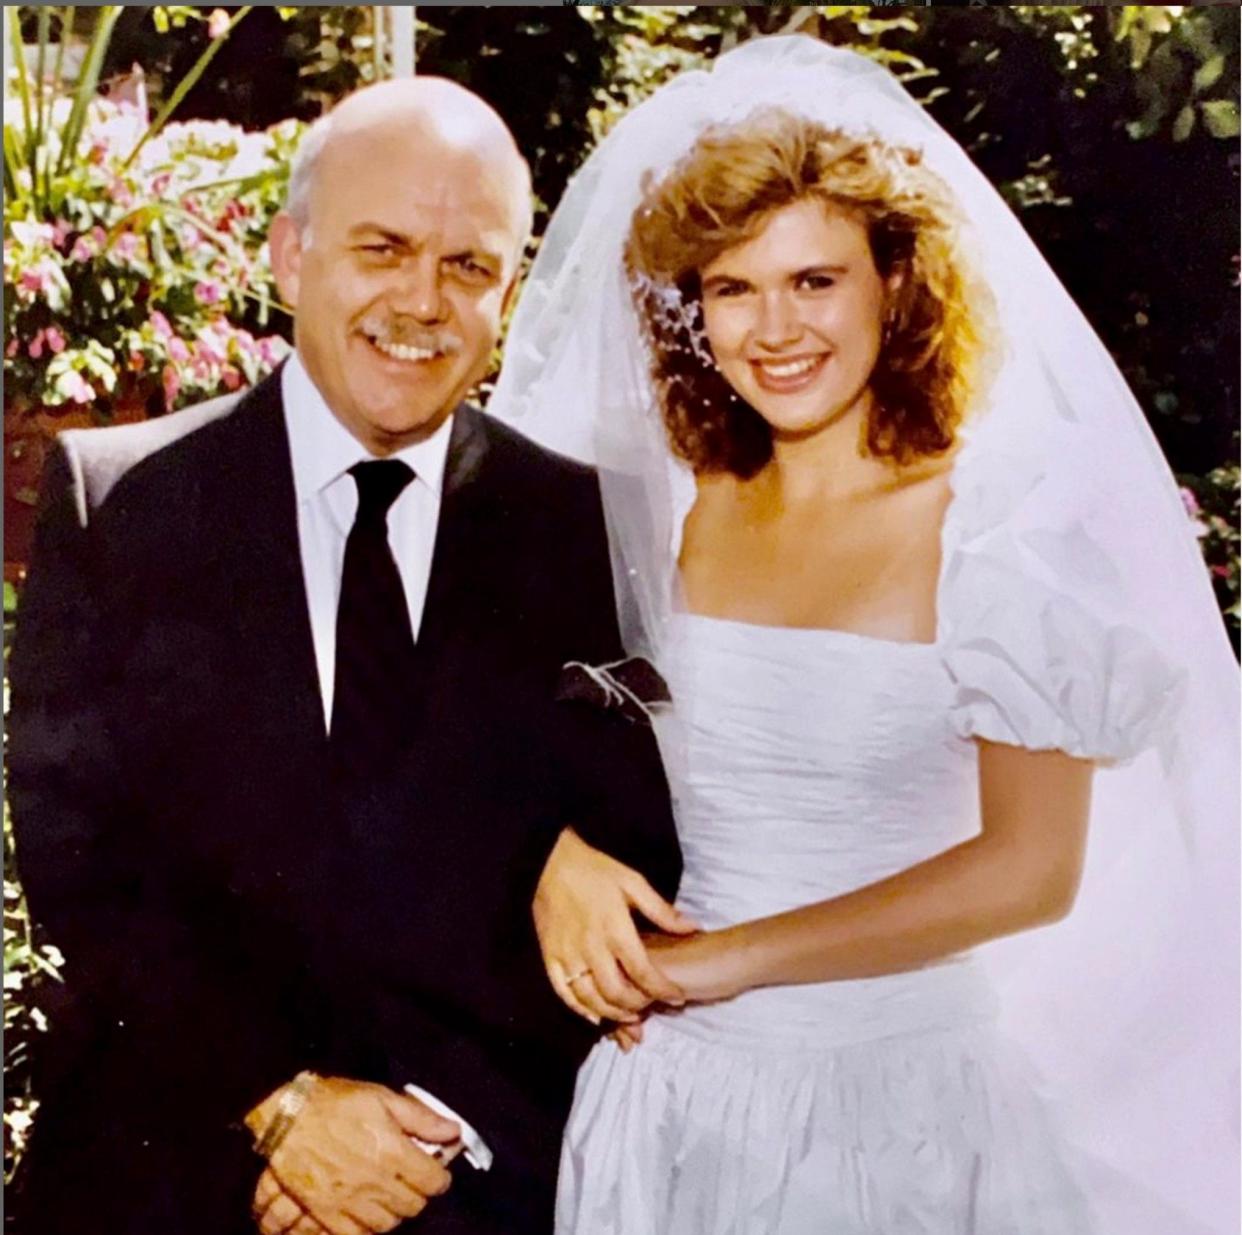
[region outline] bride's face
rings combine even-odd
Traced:
[[[807,436],[864,406],[862,400],[879,353],[887,288],[876,268],[865,226],[852,216],[813,199],[801,199],[774,212],[757,236],[724,252],[700,271],[706,335],[719,369],[731,386],[768,422],[777,438]]]

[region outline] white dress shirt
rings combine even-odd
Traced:
[[[357,487],[347,469],[373,457],[332,413],[295,352],[282,370],[281,383],[297,504],[297,521],[301,559],[326,728],[330,725],[334,687],[336,622],[346,542],[357,512]],[[417,641],[427,592],[440,507],[443,478],[452,425],[451,415],[429,438],[388,456],[409,464],[415,476],[393,503],[388,514],[389,541],[405,592],[412,632]]]
[[[281,387],[296,495],[299,544],[326,730],[330,727],[334,687],[336,622],[346,542],[357,512],[357,488],[348,468],[373,457],[332,413],[295,352],[281,371]],[[451,415],[428,439],[390,455],[410,465],[415,477],[396,498],[387,515],[390,546],[403,584],[412,631],[417,641],[429,582],[452,419]],[[428,1092],[408,1084],[406,1091],[461,1125],[465,1159],[478,1169],[489,1169],[492,1153],[470,1124]],[[431,1154],[437,1147],[419,1142]]]

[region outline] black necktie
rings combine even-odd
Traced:
[[[403,750],[408,741],[412,699],[414,644],[404,587],[388,541],[387,514],[394,501],[415,476],[411,468],[396,459],[361,463],[350,469],[358,490],[358,511],[346,543],[336,626],[335,671],[330,743],[340,769],[349,776],[366,777],[378,772]]]

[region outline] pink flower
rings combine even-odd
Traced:
[[[239,389],[242,384],[242,376],[238,369],[232,365],[226,365],[222,371],[222,381],[227,390],[232,391]]]
[[[269,368],[274,367],[287,353],[289,344],[280,336],[273,335],[265,337],[257,341],[258,352],[263,364]]]
[[[173,337],[167,341],[168,354],[175,361],[179,363],[184,363],[190,358],[190,352],[184,340],[179,337]]]
[[[162,381],[166,407],[171,408],[180,392],[181,384],[180,376],[175,368],[171,365],[166,365],[163,370]]]
[[[134,372],[142,372],[146,366],[146,359],[142,352],[132,351],[129,356],[128,363],[130,370]]]
[[[158,309],[151,312],[149,320],[154,334],[158,337],[167,340],[173,337],[173,330],[165,315]]]
[[[1230,568],[1225,565],[1217,564],[1210,567],[1210,572],[1214,577],[1227,579],[1230,574]]]
[[[70,260],[76,262],[87,262],[91,260],[96,250],[87,236],[79,236],[75,242],[69,256]]]
[[[223,9],[217,8],[210,14],[207,31],[211,39],[219,38],[228,32],[230,21],[229,15]]]
[[[19,285],[23,290],[38,294],[43,292],[46,286],[46,280],[41,271],[35,268],[28,268],[21,273]]]
[[[227,343],[212,326],[205,326],[199,333],[194,349],[196,362],[200,361],[207,365],[223,365],[227,360]]]
[[[57,248],[62,247],[73,229],[71,225],[67,220],[61,219],[57,219],[53,227],[53,242]]]
[[[132,260],[138,256],[140,248],[139,238],[133,232],[124,232],[116,238],[113,247],[113,254],[123,260]]]
[[[45,340],[50,351],[54,354],[59,354],[65,350],[66,344],[66,340],[60,331],[54,326],[49,326],[44,333]]]
[[[71,371],[67,376],[67,383],[69,387],[69,396],[75,403],[82,404],[92,402],[95,397],[95,392],[92,386],[76,371]]]
[[[111,182],[107,191],[109,196],[115,203],[123,208],[128,208],[134,200],[132,191],[126,182],[118,177]]]
[[[13,338],[6,347],[5,352],[5,356],[9,358],[15,357],[19,350],[20,344],[18,338]]]
[[[30,342],[27,349],[30,359],[40,359],[43,353],[44,343],[44,331],[40,330]]]
[[[195,299],[205,305],[215,304],[221,301],[223,297],[223,289],[219,283],[213,280],[204,280],[197,283],[194,290]]]
[[[150,187],[153,194],[157,196],[162,196],[166,194],[171,183],[172,175],[167,171],[156,176],[153,180]]]
[[[107,241],[107,234],[105,230],[102,226],[97,224],[91,229],[90,236],[94,244],[97,251],[102,251]]]

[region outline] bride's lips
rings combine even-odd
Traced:
[[[757,384],[761,389],[773,393],[796,393],[811,385],[822,371],[829,359],[827,352],[810,355],[793,356],[760,360],[751,359],[749,363]]]

